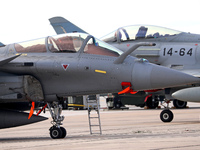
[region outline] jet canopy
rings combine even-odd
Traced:
[[[133,40],[148,39],[158,38],[165,37],[174,36],[181,33],[181,32],[174,30],[162,27],[155,26],[143,25],[136,25],[134,26],[130,26],[122,27],[101,38],[104,42],[121,42]]]
[[[47,52],[56,53],[76,53],[81,52],[89,54],[103,55],[110,56],[118,57],[122,52],[116,48],[102,41],[97,39],[90,35],[82,33],[70,33],[68,34],[62,34],[54,36],[51,36],[44,38],[28,41],[15,44],[15,48],[16,52],[21,53],[43,53]]]

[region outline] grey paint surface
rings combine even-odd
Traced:
[[[174,87],[187,84],[191,84],[199,82],[199,79],[181,72],[152,64],[145,60],[126,55],[119,63],[113,63],[123,55],[121,51],[111,47],[90,35],[77,33],[75,34],[65,34],[53,37],[48,37],[31,41],[13,44],[0,48],[0,74],[1,88],[0,103],[23,102],[40,101],[49,103],[62,101],[66,96],[85,95],[106,93],[123,91],[121,84],[125,82],[131,83],[132,90],[137,91],[151,89],[160,89],[168,87]],[[26,119],[23,119],[21,124],[17,124],[14,120],[12,114],[7,116],[15,126],[26,124]],[[163,75],[168,74],[167,78]],[[3,124],[6,122],[2,121],[0,122]],[[158,83],[162,80],[162,84]],[[58,126],[61,124],[59,121]]]
[[[152,42],[157,45],[153,47],[144,46],[146,47],[140,47],[130,54],[131,55],[140,58],[147,58],[150,62],[171,68],[192,75],[196,77],[200,77],[200,49],[199,45],[200,39],[200,35],[183,32],[161,27],[145,25],[136,25],[134,26],[129,26],[121,27],[101,38],[103,40],[113,46],[116,47],[125,52],[129,51],[135,45],[141,42]],[[54,19],[63,20],[58,23],[66,30],[70,29],[71,26],[74,26],[74,24],[66,24],[67,20],[61,17],[54,17]],[[194,93],[195,101],[200,101],[197,95],[194,88]],[[182,97],[175,97],[181,100],[186,100]],[[190,98],[186,101],[194,101],[194,98],[190,99]],[[58,33],[56,28],[54,26],[54,30]],[[191,91],[191,89],[186,91],[187,92]],[[80,29],[79,32],[83,32]],[[171,90],[174,91],[174,89]]]

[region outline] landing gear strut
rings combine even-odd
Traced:
[[[167,105],[167,106],[162,105],[166,108],[160,113],[160,119],[164,122],[171,122],[172,121],[174,116],[173,115],[172,111],[169,110],[169,104],[170,100],[168,101],[169,100],[165,100],[165,101]]]
[[[53,126],[49,129],[51,138],[55,139],[64,138],[65,138],[65,137],[67,133],[65,129],[66,128],[64,128],[59,125],[62,125],[62,121],[64,120],[64,116],[61,116],[62,109],[62,105],[57,102],[52,102],[54,103],[47,103],[47,105],[49,109],[51,116],[53,120],[52,122],[51,122]]]

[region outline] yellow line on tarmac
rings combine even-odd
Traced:
[[[72,104],[68,104],[68,106],[75,106],[80,107],[84,107],[84,105]]]

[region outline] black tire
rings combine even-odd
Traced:
[[[62,135],[61,138],[65,138],[67,134],[67,132],[65,128],[64,127],[60,127],[61,131],[62,131]]]
[[[157,108],[159,104],[159,101],[155,99],[154,103],[152,100],[152,96],[150,97],[148,97],[147,102],[146,100],[145,104],[148,108],[153,109]]]
[[[122,105],[120,103],[116,103],[115,106],[116,109],[120,109]]]
[[[160,119],[164,122],[171,122],[173,119],[173,113],[169,110],[163,110],[160,115]]]
[[[120,98],[118,97],[120,96],[115,96],[114,99],[114,106],[116,109],[120,109],[123,105],[121,102]]]
[[[145,103],[140,105],[139,106],[139,107],[144,108],[145,107]]]
[[[187,102],[182,101],[175,99],[173,101],[174,108],[175,106],[177,109],[181,109],[186,108],[187,104]]]
[[[54,126],[53,126],[48,130],[50,130],[50,134],[51,138],[56,139],[58,139],[62,137],[63,135],[63,134],[61,129]]]

